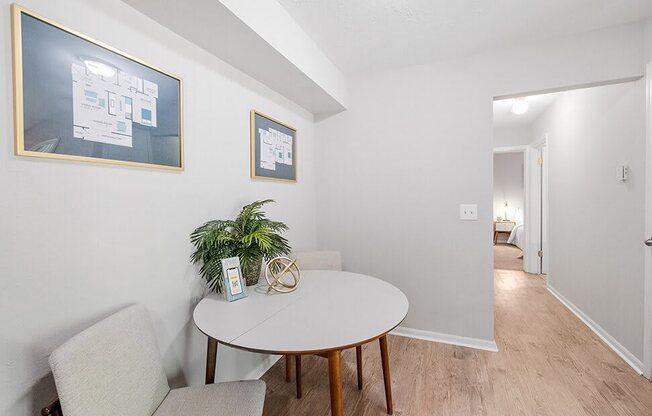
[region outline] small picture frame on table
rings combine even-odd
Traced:
[[[223,274],[223,284],[225,299],[230,302],[247,297],[247,290],[245,281],[241,269],[239,257],[234,257],[221,259]]]

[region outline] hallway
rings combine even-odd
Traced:
[[[389,336],[395,415],[484,415],[493,416],[517,415],[558,416],[593,415],[604,416],[652,414],[652,383],[636,373],[591,331],[546,290],[545,281],[539,276],[511,270],[496,270],[494,274],[496,342],[500,351],[496,353],[396,336]],[[261,378],[268,384],[264,415],[330,415],[327,364],[321,357],[303,357],[303,397],[300,401],[295,398],[294,381],[286,384],[284,361],[280,360]],[[364,390],[360,392],[356,389],[355,354],[352,349],[343,354],[344,412],[348,415],[385,415],[383,384],[378,344],[374,342],[364,347]]]

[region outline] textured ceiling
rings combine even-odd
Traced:
[[[643,19],[652,15],[652,0],[278,0],[296,21],[343,72],[350,74],[430,62],[504,46],[578,33]]]

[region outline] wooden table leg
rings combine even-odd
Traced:
[[[285,355],[285,369],[286,373],[285,378],[286,376],[286,382],[290,382],[291,380],[291,355]]]
[[[208,337],[207,352],[206,364],[205,383],[210,384],[214,383],[215,379],[217,351],[218,345],[217,340],[211,337]]]
[[[383,372],[384,383],[387,408],[387,414],[392,415],[393,413],[393,405],[391,387],[391,381],[390,372],[388,351],[387,340],[387,336],[383,334],[379,339]]]
[[[331,351],[328,353],[329,369],[330,396],[331,398],[331,416],[342,416],[343,413],[342,398],[341,362],[341,351]]]
[[[362,390],[363,386],[362,365],[362,346],[357,346],[356,349],[356,354],[357,372],[358,390]]]
[[[295,358],[295,364],[296,376],[295,374],[296,382],[296,391],[297,397],[299,400],[302,396],[302,386],[301,365],[301,355],[296,355]]]

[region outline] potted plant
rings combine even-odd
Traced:
[[[268,261],[275,257],[288,254],[291,250],[287,240],[279,234],[289,229],[286,224],[268,219],[262,209],[263,205],[275,201],[268,199],[254,202],[244,206],[235,220],[216,220],[210,221],[194,230],[190,237],[192,243],[195,247],[195,251],[191,256],[191,261],[196,264],[201,264],[200,272],[211,290],[221,294],[223,287],[223,281],[221,259],[236,256],[240,258],[243,275],[248,286],[258,283],[263,260]]]

